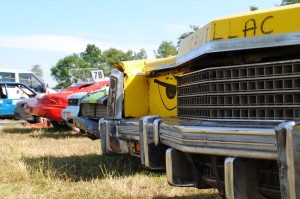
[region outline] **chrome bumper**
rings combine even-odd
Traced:
[[[146,116],[139,120],[111,120],[103,119],[99,121],[99,131],[101,135],[101,140],[102,154],[111,155],[122,155],[127,154],[140,156],[142,165],[152,170],[166,170],[168,182],[172,185],[179,186],[194,186],[193,181],[194,175],[191,170],[190,165],[190,160],[185,158],[192,156],[186,154],[198,154],[224,157],[225,186],[226,198],[244,198],[240,195],[245,193],[250,183],[256,183],[255,178],[249,176],[253,170],[250,165],[255,165],[259,164],[259,160],[272,160],[278,163],[280,181],[281,193],[282,198],[297,198],[300,194],[300,182],[299,178],[300,174],[300,132],[300,123],[292,121],[288,122],[252,122],[208,121],[175,119],[163,119],[156,115],[154,116]],[[140,144],[140,152],[136,151],[134,147],[136,143]],[[251,177],[252,181],[244,180]]]
[[[109,155],[124,155],[128,154],[130,155],[139,156],[140,151],[136,150],[135,145],[139,143],[139,122],[137,119],[115,120],[108,119],[99,120],[99,130],[101,137],[101,144],[102,154]]]
[[[80,130],[85,132],[89,138],[93,140],[100,139],[100,135],[98,129],[98,123],[85,117],[70,117],[72,118],[68,118],[67,123],[68,126],[79,128]]]
[[[17,106],[14,110],[14,118],[18,120],[24,120],[29,122],[33,122],[34,121],[34,117],[30,114],[29,109],[30,108],[26,109],[28,108],[21,108]]]
[[[281,192],[282,198],[296,198],[300,196],[300,135],[300,123],[292,121],[288,122],[247,122],[213,121],[174,119],[162,119],[156,116],[149,116],[141,119],[140,139],[141,141],[141,160],[145,167],[152,169],[160,169],[166,166],[168,182],[173,185],[178,186],[192,186],[191,181],[185,179],[187,174],[182,172],[190,169],[188,164],[184,165],[184,154],[198,154],[218,156],[222,156],[226,158],[224,165],[226,177],[225,182],[226,196],[229,198],[235,198],[241,193],[235,191],[239,183],[237,178],[232,178],[236,175],[236,162],[240,165],[238,160],[242,158],[252,160],[256,159],[271,160],[277,160],[279,168]],[[155,151],[165,155],[166,163],[157,164],[157,154],[152,152]],[[173,151],[175,150],[181,153],[179,154]]]
[[[265,159],[277,159],[277,153],[275,133],[274,128],[266,127],[253,127],[249,128],[237,127],[231,127],[226,124],[221,128],[222,124],[213,122],[203,123],[196,125],[191,125],[187,126],[180,124],[175,125],[167,122],[162,122],[159,127],[155,127],[159,130],[156,132],[159,136],[159,142],[183,152],[202,154],[226,156]]]

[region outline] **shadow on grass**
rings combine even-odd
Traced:
[[[73,135],[71,129],[63,128],[61,129],[49,127],[50,128],[44,127],[46,128],[25,127],[13,127],[9,128],[5,128],[1,131],[5,133],[16,134],[28,134],[33,133],[36,131],[41,131],[43,132],[38,135],[33,135],[35,134],[29,135],[33,137],[46,138],[62,139],[67,138],[78,138],[87,137],[87,136],[83,134],[77,135]]]
[[[118,177],[134,175],[143,171],[139,158],[119,156],[115,157],[102,156],[94,154],[96,155],[77,156],[65,157],[53,157],[27,158],[23,158],[23,160],[32,172],[42,172],[44,176],[57,178],[67,180],[78,181],[82,180],[85,181],[89,181],[93,179],[100,179],[112,177]]]
[[[42,138],[52,138],[56,139],[73,138],[87,138],[87,136],[83,134],[72,134],[72,130],[68,128],[64,128],[60,129],[56,128],[44,128],[43,130],[43,134],[41,134],[37,137]]]
[[[40,130],[40,128],[36,128],[20,127],[5,127],[7,128],[3,128],[2,132],[6,133],[15,134],[28,134],[33,132],[37,130]]]

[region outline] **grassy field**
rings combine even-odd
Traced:
[[[42,129],[17,126],[11,127],[0,127],[0,198],[105,198],[206,198],[219,198],[216,190],[211,189],[207,190],[200,190],[193,188],[183,188],[173,187],[168,184],[164,173],[156,173],[144,171],[140,164],[139,159],[131,157],[111,157],[101,156],[100,145],[100,140],[93,141],[82,135],[73,135],[68,131],[56,131],[51,128],[44,128]]]

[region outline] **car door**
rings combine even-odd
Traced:
[[[5,84],[0,84],[0,116],[12,115],[13,113],[14,108],[12,99],[9,99],[7,89],[7,85]]]
[[[17,83],[1,83],[0,86],[0,116],[3,117],[9,116],[10,117],[14,115],[14,110],[16,106],[17,102],[28,98],[33,97],[37,94],[24,85]]]

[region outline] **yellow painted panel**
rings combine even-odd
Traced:
[[[144,72],[142,71],[145,66],[145,60],[135,60],[133,61],[115,62],[114,67],[124,72],[124,113],[125,117],[140,117],[148,114],[149,110],[148,103],[148,89],[147,80]]]
[[[153,59],[151,60],[146,60],[145,63],[145,69],[144,67],[143,71],[150,71],[155,70],[159,67],[175,65],[177,56],[170,56],[166,58]]]
[[[128,75],[135,75],[143,71],[143,69],[145,66],[145,60],[136,60],[132,61],[128,61],[120,62],[122,61],[117,62],[114,64],[115,68],[119,69],[119,70],[123,71]]]
[[[210,41],[219,40],[225,40],[237,38],[241,38],[259,36],[265,36],[275,34],[281,34],[291,32],[300,32],[300,23],[296,20],[300,18],[300,4],[294,4],[294,5],[275,7],[277,8],[255,11],[245,13],[233,15],[215,20],[204,26],[190,35],[181,42],[179,50],[178,57],[180,57]]]
[[[115,68],[116,68],[125,72],[126,74],[131,75],[135,75],[142,72],[150,71],[155,70],[159,67],[164,66],[175,65],[177,56],[170,56],[166,58],[151,59],[145,60],[144,60],[122,61],[124,62],[119,61],[114,64]]]
[[[210,39],[210,24],[207,24],[207,25],[199,29],[192,34],[185,38],[185,39],[181,41],[178,54],[178,57],[180,57],[189,52],[208,42]]]
[[[140,60],[119,62],[115,63],[115,68],[117,68],[125,73],[124,84],[124,111],[125,117],[141,117],[145,115],[149,115],[149,85],[147,73],[144,71],[148,71],[155,70],[159,66],[170,65],[175,64],[176,60],[176,56],[171,57],[158,59],[146,60]]]
[[[150,115],[157,114],[158,114],[162,117],[166,117],[175,116],[177,115],[177,91],[176,89],[177,81],[175,77],[183,73],[177,73],[177,74],[161,76],[161,77],[150,78],[149,81],[149,89],[150,87],[149,94],[149,99]]]
[[[211,27],[210,40],[241,38],[274,34],[278,34],[283,33],[300,31],[300,25],[296,19],[300,19],[300,3],[299,5],[287,6],[280,7],[272,9],[257,11],[239,15],[235,15],[230,17],[224,18],[214,21],[210,23]]]
[[[141,117],[145,115],[148,115],[149,111],[148,102],[149,104],[148,97],[148,87],[147,80],[146,76],[142,75],[136,75],[134,76],[130,76],[125,78],[124,81],[124,111],[125,117]]]

